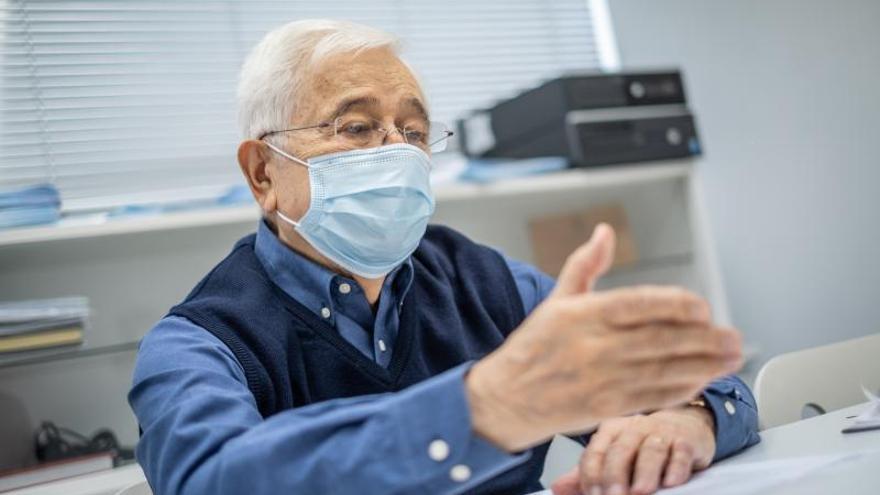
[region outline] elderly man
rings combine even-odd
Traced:
[[[448,228],[427,225],[435,204],[429,187],[430,153],[443,147],[450,132],[430,120],[422,90],[388,34],[352,23],[300,20],[270,32],[254,50],[241,71],[239,97],[244,136],[237,159],[263,215],[255,234],[242,238],[225,258],[145,336],[141,344],[129,399],[143,432],[136,454],[156,494],[397,493],[526,493],[537,490],[548,443],[554,434],[568,434],[588,445],[578,467],[553,485],[556,493],[646,493],[685,482],[692,472],[758,441],[756,408],[748,388],[736,378],[724,376],[741,366],[741,343],[737,332],[713,325],[706,302],[678,287],[640,287],[593,293],[592,283],[607,270],[613,257],[614,233],[607,225],[597,228],[590,241],[571,254],[556,282],[529,265],[506,258]]]

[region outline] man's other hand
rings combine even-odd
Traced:
[[[684,407],[657,412],[647,416],[634,416],[612,419],[601,423],[581,457],[579,465],[553,483],[552,490],[555,495],[649,495],[663,487],[673,487],[686,482],[694,471],[708,467],[715,453],[714,419],[706,409],[697,407]]]

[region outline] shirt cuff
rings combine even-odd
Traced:
[[[458,493],[469,490],[528,460],[531,456],[530,450],[517,454],[511,454],[482,439],[473,431],[469,406],[464,385],[464,377],[473,363],[468,362],[445,372],[424,383],[417,384],[405,390],[396,400],[406,401],[409,407],[392,409],[400,412],[395,421],[399,426],[400,441],[407,445],[410,453],[410,471],[415,478],[419,478],[427,493]]]
[[[747,386],[738,379],[733,377],[727,377],[712,383],[703,393],[708,408],[713,415],[715,423],[716,450],[713,462],[716,462],[759,442],[757,410],[754,399]]]

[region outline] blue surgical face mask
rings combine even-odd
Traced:
[[[307,167],[309,172],[311,199],[308,211],[296,222],[277,210],[278,218],[291,225],[317,251],[349,272],[367,278],[376,278],[386,275],[414,252],[424,234],[435,205],[429,182],[430,160],[426,153],[417,147],[402,143],[322,155],[303,161],[266,142],[270,149],[290,160]]]

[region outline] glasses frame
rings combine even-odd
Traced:
[[[342,117],[340,117],[332,121],[327,121],[312,125],[265,132],[258,137],[259,141],[269,136],[282,133],[296,131],[332,127],[334,130],[334,136],[338,136],[338,123]],[[447,125],[441,122],[429,121],[429,124],[439,124],[444,126],[443,136],[427,144],[427,147],[432,153],[445,151],[446,147],[436,150],[432,149],[436,144],[447,141],[450,137],[454,135],[454,131],[450,130]],[[391,127],[407,140],[404,131],[396,126]],[[384,131],[386,136],[392,130],[380,127],[379,130]],[[373,120],[382,124],[376,119],[371,119]]]

